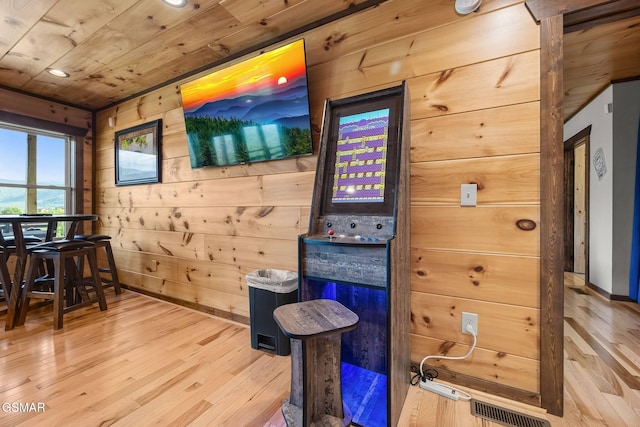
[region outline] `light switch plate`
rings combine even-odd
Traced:
[[[477,184],[461,184],[461,199],[460,206],[477,206]]]

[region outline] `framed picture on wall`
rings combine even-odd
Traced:
[[[161,119],[115,132],[115,182],[116,186],[143,184],[161,182]]]

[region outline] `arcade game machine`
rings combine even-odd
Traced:
[[[409,338],[410,316],[409,151],[409,94],[405,83],[399,86],[335,101],[326,100],[308,235],[299,236],[299,297],[301,301],[323,298],[336,300],[360,316],[359,327],[343,335],[341,352],[343,400],[353,415],[353,425],[367,427],[396,426],[410,382],[410,351]]]

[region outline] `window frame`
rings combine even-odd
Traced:
[[[76,161],[75,157],[77,140],[76,136],[50,130],[38,128],[17,125],[10,123],[0,121],[0,128],[12,131],[24,133],[27,143],[27,167],[25,179],[25,184],[4,183],[0,181],[0,187],[25,189],[25,198],[24,213],[35,213],[28,210],[30,206],[37,206],[37,191],[49,189],[64,191],[64,209],[65,213],[76,213],[77,208],[75,199],[76,187],[75,167]],[[37,172],[37,143],[38,136],[42,136],[63,139],[64,141],[64,159],[65,163],[64,178],[64,185],[37,185],[37,173],[36,174],[36,184],[31,183],[30,176],[32,172]],[[35,144],[30,143],[30,136],[35,136]]]

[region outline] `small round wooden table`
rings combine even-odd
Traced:
[[[337,301],[325,299],[318,299],[279,306],[273,311],[274,318],[285,335],[291,338],[291,356],[292,364],[290,397],[283,402],[282,413],[288,426],[348,426],[351,422],[351,413],[342,400],[341,375],[341,337],[342,333],[355,329],[359,321],[358,316]]]

